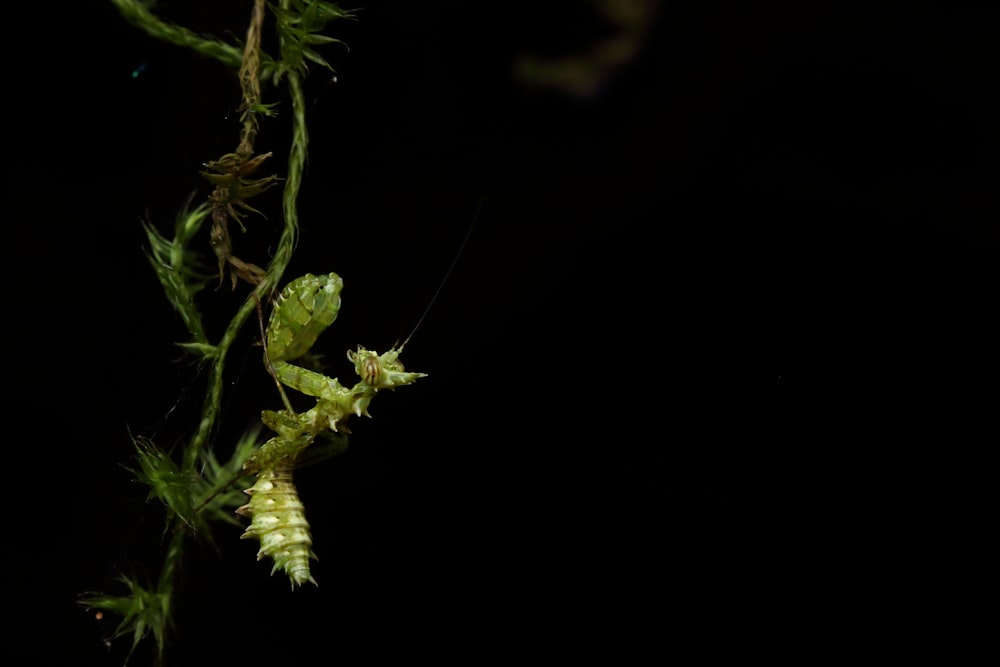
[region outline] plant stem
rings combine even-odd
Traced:
[[[284,223],[275,253],[265,277],[232,319],[217,347],[217,353],[213,363],[206,397],[199,426],[184,454],[183,471],[193,472],[214,425],[221,403],[223,376],[226,355],[242,327],[259,302],[264,302],[272,290],[279,284],[296,245],[298,233],[298,221],[297,202],[305,166],[308,144],[308,136],[305,114],[305,98],[300,75],[294,71],[287,73],[287,81],[292,107],[292,142],[289,154],[287,175],[284,185],[282,203]]]
[[[242,61],[242,54],[239,49],[219,41],[205,38],[183,27],[160,20],[154,15],[138,0],[111,0],[126,20],[142,29],[155,38],[159,39],[192,49],[206,56],[214,58],[228,66],[239,67]]]

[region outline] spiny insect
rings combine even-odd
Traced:
[[[275,301],[265,334],[265,363],[278,383],[286,405],[284,410],[262,412],[262,422],[277,434],[256,451],[244,466],[244,471],[258,476],[255,485],[245,491],[251,498],[236,511],[252,520],[242,537],[260,540],[259,560],[268,555],[274,562],[272,573],[280,569],[286,572],[294,588],[308,582],[317,583],[310,573],[309,560],[315,558],[309,526],[292,477],[298,456],[325,430],[348,432],[345,421],[352,415],[369,416],[368,406],[378,391],[410,384],[427,374],[405,371],[399,359],[403,344],[381,355],[360,346],[346,353],[361,380],[348,389],[335,379],[290,363],[308,353],[318,337],[338,316],[343,281],[336,273],[317,276],[307,274],[290,282]],[[316,406],[298,414],[284,395],[282,385],[316,399]]]
[[[255,451],[244,467],[244,472],[257,475],[257,482],[246,492],[251,500],[236,511],[252,520],[242,537],[259,539],[258,561],[268,555],[274,562],[272,574],[280,569],[285,571],[294,588],[307,582],[316,583],[310,572],[309,561],[315,558],[309,526],[292,477],[299,456],[323,432],[349,433],[346,422],[351,415],[369,416],[368,405],[379,391],[411,384],[427,374],[405,371],[399,356],[423,321],[455,266],[471,234],[482,207],[482,197],[472,221],[456,254],[426,309],[405,341],[381,355],[360,345],[346,353],[361,381],[350,388],[343,387],[336,379],[291,363],[307,354],[321,333],[335,321],[340,309],[343,280],[335,273],[316,276],[307,274],[290,282],[275,300],[264,336],[264,362],[275,380],[285,406],[283,410],[262,412],[262,422],[277,434]],[[296,413],[282,388],[287,387],[316,399],[316,405],[305,412]]]

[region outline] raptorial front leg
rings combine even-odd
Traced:
[[[350,390],[342,386],[336,378],[331,378],[316,372],[282,361],[272,363],[272,370],[276,379],[282,384],[308,396],[330,400],[335,400],[348,394]]]

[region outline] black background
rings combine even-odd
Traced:
[[[367,655],[446,657],[612,655],[698,645],[711,651],[827,634],[831,623],[848,639],[885,636],[886,607],[919,608],[938,591],[930,552],[961,541],[982,489],[954,454],[996,443],[985,419],[995,402],[998,105],[1000,12],[941,2],[880,3],[855,12],[839,2],[661,2],[640,51],[590,97],[527,86],[513,74],[519,56],[576,54],[606,36],[609,28],[579,2],[512,7],[481,3],[375,2],[330,30],[351,48],[323,47],[338,79],[314,67],[308,80],[309,161],[300,200],[302,239],[286,276],[335,271],[346,281],[340,317],[317,343],[343,381],[351,380],[343,351],[359,343],[382,351],[423,322],[405,349],[406,366],[429,377],[374,401],[371,420],[355,420],[349,452],[297,474],[320,559],[312,570],[320,585],[293,592],[234,525],[217,529],[220,552],[191,544],[178,591],[171,663],[183,665]],[[31,465],[68,471],[58,503],[59,545],[45,551],[60,587],[58,619],[68,619],[70,664],[122,664],[127,638],[107,651],[101,641],[114,627],[75,606],[82,591],[115,590],[115,573],[135,567],[158,573],[163,513],[130,478],[130,430],[166,446],[184,441],[197,421],[202,380],[173,345],[186,337],[144,258],[143,219],[166,231],[187,197],[209,193],[198,169],[238,143],[238,89],[231,71],[125,24],[110,3],[94,3],[8,106],[46,129],[18,169],[29,269],[45,277],[29,289],[19,268],[11,292],[34,323],[14,365],[39,386]],[[249,327],[229,357],[222,429],[213,444],[221,456],[261,409],[278,407]],[[209,35],[242,34],[250,3],[162,2],[157,12]],[[236,254],[264,265],[281,217],[276,189],[257,201],[269,218],[250,218]],[[257,142],[281,174],[288,143],[288,104],[284,98]],[[216,335],[247,293],[227,286],[203,294],[209,327]],[[51,644],[11,643],[24,664],[53,664]]]

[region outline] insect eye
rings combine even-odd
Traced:
[[[382,370],[379,360],[373,356],[364,359],[361,364],[360,373],[361,378],[367,385],[376,386],[380,378]]]
[[[361,363],[361,378],[364,383],[374,386],[378,384],[378,380],[382,375],[382,366],[375,357],[369,357]]]

